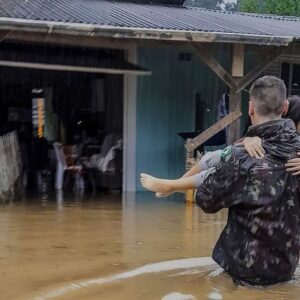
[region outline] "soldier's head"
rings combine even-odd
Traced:
[[[282,80],[274,76],[265,76],[258,79],[252,84],[250,91],[249,114],[253,125],[254,125],[271,120],[280,119],[288,110],[288,102],[286,98],[286,86]]]

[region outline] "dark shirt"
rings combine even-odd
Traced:
[[[300,137],[296,133],[294,123],[290,120],[277,120],[264,123],[260,125],[250,127],[247,136],[258,136],[262,139],[266,153],[264,159],[256,159],[249,156],[242,146],[230,146],[223,151],[221,161],[216,170],[211,173],[198,190],[196,198],[197,203],[206,213],[215,213],[224,208],[229,208],[227,224],[220,237],[213,251],[213,259],[233,277],[253,285],[268,285],[290,280],[293,276],[299,259],[299,216],[300,182],[299,176],[293,176],[286,171],[285,165],[286,161],[297,156],[297,152],[300,148]]]

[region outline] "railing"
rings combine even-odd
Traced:
[[[21,157],[20,148],[16,132],[12,132],[0,137],[0,200],[12,198],[15,196],[18,181],[20,178],[22,166],[21,165]]]

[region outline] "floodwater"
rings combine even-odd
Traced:
[[[1,287],[0,299],[97,299],[114,300],[151,299],[175,300],[208,299],[207,295],[217,289],[224,299],[260,299],[269,300],[300,299],[300,276],[297,272],[295,281],[266,289],[252,289],[235,286],[226,274],[219,274],[218,268],[209,257],[226,220],[226,211],[216,215],[206,215],[196,206],[186,204],[175,199],[155,199],[152,194],[142,193],[121,196],[117,195],[105,196],[94,199],[76,199],[70,198],[54,200],[33,199],[0,206],[0,277]]]

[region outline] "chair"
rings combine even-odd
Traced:
[[[57,166],[56,167],[55,188],[57,190],[62,190],[63,188],[64,180],[64,176],[66,172],[70,173],[74,175],[75,175],[75,187],[80,190],[84,190],[84,180],[82,174],[82,166],[76,165],[74,159],[72,155],[66,156],[64,152],[64,148],[62,144],[57,142],[53,144],[53,145],[55,153]]]
[[[104,171],[94,171],[94,177],[98,186],[107,189],[118,189],[122,188],[122,178],[123,156],[123,152],[121,148],[115,150],[115,157],[111,160],[109,162],[106,166]],[[105,138],[102,144],[100,156],[104,158],[109,154],[110,149],[118,144],[122,138],[119,134],[108,134]]]

